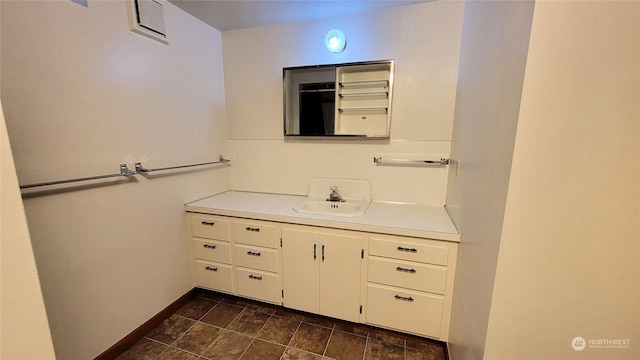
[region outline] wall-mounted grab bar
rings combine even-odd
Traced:
[[[21,185],[19,189],[24,189],[36,187],[55,185],[75,182],[95,180],[100,179],[123,176],[127,177],[132,176],[138,173],[129,169],[126,164],[120,164],[120,173],[114,174],[103,175],[87,177],[78,178],[62,180],[31,184],[25,185]]]
[[[385,164],[408,165],[447,165],[450,163],[450,159],[446,158],[442,158],[438,160],[423,160],[405,159],[395,158],[387,159],[383,159],[383,157],[374,157],[373,159],[375,164]]]
[[[202,163],[176,166],[159,168],[152,169],[148,169],[142,166],[142,163],[140,162],[135,163],[135,168],[137,172],[142,173],[146,173],[156,171],[170,170],[177,169],[192,167],[202,166],[222,163],[226,164],[230,164],[230,160],[225,159],[221,154],[218,161]]]

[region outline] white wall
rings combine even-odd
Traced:
[[[640,25],[640,2],[536,2],[515,145],[486,344],[485,359],[638,359],[640,355],[640,189]],[[589,348],[588,340],[631,340],[628,348]],[[576,352],[571,345],[573,337],[583,337],[588,347]]]
[[[453,359],[482,359],[493,290],[493,286],[510,171],[512,152],[519,110],[521,92],[525,68],[533,6],[533,1],[472,1],[466,3],[465,8],[455,120],[453,131],[452,157],[455,161],[450,170],[447,204],[449,211],[461,233],[455,283],[450,332],[450,349]]]
[[[353,16],[301,23],[228,31],[223,33],[225,85],[229,125],[229,153],[234,164],[231,170],[231,188],[239,190],[300,194],[307,194],[309,181],[315,177],[367,178],[373,182],[374,200],[393,200],[443,205],[446,197],[447,168],[374,166],[373,157],[380,153],[449,154],[454,108],[460,41],[464,3],[444,1],[419,4]],[[395,59],[394,93],[392,112],[391,141],[306,141],[284,141],[283,133],[282,67],[370,60]],[[348,46],[342,54],[331,54],[324,47],[324,36],[330,28],[341,28],[346,35]]]
[[[20,195],[16,173],[1,105],[0,106],[0,151],[1,155],[0,182],[0,335],[0,359],[54,359],[55,355],[34,256],[26,220],[24,209]]]
[[[2,1],[2,42],[1,94],[20,184],[119,172],[118,164],[127,163],[131,169],[138,160],[150,168],[216,160],[226,149],[226,126],[220,33],[166,2],[165,17],[169,46],[129,31],[126,3],[122,1],[89,1],[87,8],[68,1]],[[213,168],[184,172],[159,174],[150,179],[137,175],[134,180],[108,180],[69,187],[23,191],[24,203],[56,354],[60,359],[86,359],[95,357],[191,288],[183,218],[183,203],[228,189],[228,167]]]

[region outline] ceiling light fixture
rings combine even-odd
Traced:
[[[328,31],[325,37],[325,45],[328,50],[332,52],[337,54],[343,52],[346,47],[346,38],[344,34],[341,30],[337,29],[333,29]]]

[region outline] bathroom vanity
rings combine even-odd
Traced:
[[[185,205],[189,234],[188,245],[193,258],[195,286],[259,300],[303,311],[447,341],[459,235],[444,207],[372,201],[364,216],[346,217],[302,213],[292,210],[305,202],[306,197],[300,196],[229,191]]]

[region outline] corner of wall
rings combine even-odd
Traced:
[[[466,2],[464,18],[451,153],[452,163],[449,174],[447,196],[448,209],[461,234],[456,274],[449,341],[452,357],[458,360],[473,360],[483,358],[492,299],[495,274],[517,125],[533,10],[533,1],[512,2],[506,1],[490,2],[473,1]]]
[[[0,305],[0,337],[0,358],[7,359],[54,359],[55,356],[36,265],[24,209],[20,195],[19,187],[1,103],[0,104],[0,143],[1,160],[0,179],[1,199],[0,222],[1,226],[0,247]]]

